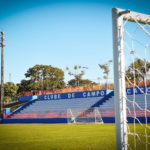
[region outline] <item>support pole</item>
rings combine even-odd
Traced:
[[[4,57],[3,54],[4,56],[3,51],[4,43],[3,45],[4,37],[3,38],[4,33],[2,31],[1,33],[1,41],[0,45],[1,49],[1,93],[0,106],[0,113],[3,114],[4,99]]]
[[[117,150],[127,150],[127,142],[128,144],[127,134],[126,107],[126,102],[125,79],[125,71],[124,52],[124,48],[123,29],[123,16],[121,12],[116,8],[113,8],[112,11],[113,29],[113,49],[114,75],[114,90],[115,108],[115,114],[116,132],[116,146]]]

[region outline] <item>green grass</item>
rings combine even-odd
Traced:
[[[115,125],[113,124],[91,125],[79,125],[57,124],[1,124],[0,127],[0,149],[3,150],[111,150],[116,149],[115,130]],[[136,129],[141,133],[140,126]],[[130,139],[131,141],[131,138],[133,142],[133,137],[129,137]],[[143,146],[142,145],[142,150],[143,150]],[[131,127],[132,129],[132,124]]]

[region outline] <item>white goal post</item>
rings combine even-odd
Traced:
[[[67,109],[67,118],[68,124],[103,124],[103,122],[99,109],[96,107],[94,107],[92,108],[87,109],[83,108],[73,108]]]
[[[136,23],[144,30],[143,26],[139,25],[142,24],[150,25],[150,15],[147,15],[130,11],[131,10],[125,10],[117,8],[113,8],[112,10],[112,14],[113,34],[113,51],[114,71],[114,88],[115,108],[115,112],[116,132],[116,142],[117,150],[127,150],[128,148],[127,122],[126,103],[126,96],[125,77],[125,67],[124,48],[124,31],[123,20]],[[150,37],[150,35],[145,29],[145,33]]]

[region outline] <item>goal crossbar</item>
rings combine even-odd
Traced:
[[[118,11],[118,15],[123,15],[123,20],[126,20],[131,22],[135,22],[135,20],[137,20],[139,24],[140,23],[150,25],[150,16],[145,14],[134,12],[135,11],[126,10],[118,8],[113,8],[113,11],[117,11],[116,10]]]

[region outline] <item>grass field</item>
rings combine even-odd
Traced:
[[[116,149],[115,130],[115,126],[114,124],[110,124],[94,125],[96,124],[88,125],[90,124],[84,125],[78,125],[58,124],[1,124],[0,127],[0,149],[3,150],[112,150]],[[139,133],[144,132],[139,125],[138,127],[137,125],[137,130]],[[129,136],[129,142],[130,140],[133,144],[133,138]],[[142,145],[139,149],[145,150],[144,149],[146,148]],[[132,127],[134,125],[130,125],[132,129]]]

